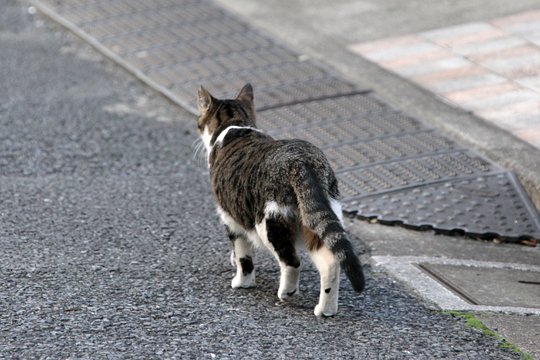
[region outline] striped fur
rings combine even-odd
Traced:
[[[282,300],[298,293],[298,280],[300,269],[300,262],[296,252],[297,245],[302,242],[308,250],[321,275],[321,290],[319,303],[315,309],[316,315],[331,316],[337,312],[337,300],[339,284],[339,268],[343,269],[355,290],[361,292],[364,287],[364,278],[361,266],[343,227],[337,180],[324,154],[317,147],[303,140],[275,140],[256,128],[252,86],[247,83],[234,100],[218,100],[202,87],[198,93],[198,104],[201,114],[198,120],[198,127],[207,151],[212,188],[217,200],[220,217],[226,226],[233,249],[231,257],[238,270],[232,282],[233,287],[249,287],[255,285],[252,259],[254,246],[263,245],[269,249],[280,263],[281,275],[278,297]]]

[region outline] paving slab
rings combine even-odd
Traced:
[[[420,263],[421,269],[425,271],[469,302],[476,305],[499,306],[508,306],[526,308],[540,307],[540,268],[536,271],[514,269],[507,265],[503,268],[498,268],[482,266],[475,267],[459,265]]]
[[[525,272],[535,284],[539,276],[540,253],[539,248],[518,246],[490,241],[471,241],[463,238],[440,235],[434,236],[430,231],[420,232],[375,224],[364,226],[356,221],[349,221],[348,229],[368,244],[372,256],[370,260],[378,270],[391,274],[405,284],[413,292],[427,300],[434,308],[472,312],[477,316],[490,328],[535,358],[539,355],[537,323],[540,324],[540,296],[536,295],[538,285],[517,283],[517,287],[526,286],[532,293],[531,303],[527,307],[513,306],[511,302],[498,302],[500,306],[476,305],[462,297],[469,287],[478,287],[500,292],[509,296],[517,296],[517,301],[521,299],[521,292],[516,292],[516,287],[510,286],[506,280],[510,274]],[[449,283],[421,269],[422,264],[430,266],[448,266],[467,270],[467,277],[478,270],[486,273],[490,280],[485,280],[480,284],[473,279],[468,288],[462,284],[461,278],[453,279],[458,281]],[[503,273],[502,277],[494,275],[499,271]]]
[[[351,222],[349,230],[362,239],[370,246],[373,264],[392,273],[412,289],[444,309],[453,310],[492,311],[513,312],[517,314],[540,314],[540,296],[537,283],[540,278],[540,252],[534,247],[517,247],[510,244],[499,244],[492,242],[478,241],[472,242],[465,239],[441,235],[435,236],[429,231],[421,233],[376,224],[366,227],[356,222]]]
[[[375,62],[383,67],[417,83],[456,105],[472,111],[477,115],[501,127],[535,146],[538,142],[537,136],[525,135],[523,121],[519,132],[507,121],[500,121],[500,117],[490,115],[506,105],[515,105],[528,101],[540,102],[540,92],[520,84],[519,78],[537,75],[540,58],[540,47],[528,39],[538,30],[538,11],[530,10],[510,17],[495,18],[484,22],[475,22],[417,33],[416,44],[401,45],[394,39],[378,40],[373,44],[357,44],[350,46],[351,50]],[[472,103],[460,98],[452,97],[452,92],[479,89],[504,82],[511,82],[518,87],[519,92],[510,89],[497,95],[487,96],[483,99]],[[485,69],[486,73],[463,78],[456,76],[449,80],[441,81],[440,76],[452,68],[469,68],[474,66]],[[530,119],[527,126],[532,132],[540,117],[540,107],[532,106],[527,114]],[[444,52],[445,56],[433,62],[426,61],[422,52],[413,49],[428,49],[432,52]],[[391,54],[393,58],[408,59],[407,66],[397,63],[388,63],[387,54]],[[418,74],[430,74],[420,81]]]

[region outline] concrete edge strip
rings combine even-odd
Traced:
[[[93,37],[88,34],[75,24],[58,14],[52,9],[38,0],[29,0],[30,4],[34,6],[46,16],[50,18],[75,34],[75,35],[84,40],[104,55],[131,73],[137,78],[155,90],[161,93],[171,101],[179,105],[184,109],[195,115],[198,115],[192,104],[187,103],[179,98],[167,88],[159,84],[146,75],[141,71],[124,60],[118,55],[103,45]]]
[[[434,303],[443,310],[473,311],[486,312],[497,312],[523,314],[531,314],[540,315],[540,308],[533,308],[506,306],[497,306],[475,305],[469,303],[465,301],[439,282],[420,269],[417,265],[422,263],[448,265],[476,267],[499,269],[507,269],[540,272],[540,266],[523,264],[494,262],[435,257],[397,256],[372,256],[371,261],[374,266],[382,268],[390,274],[411,288],[425,299]]]

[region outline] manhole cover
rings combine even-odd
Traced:
[[[450,289],[464,300],[474,305],[499,306],[504,306],[530,308],[540,308],[540,272],[511,269],[490,268],[420,263],[419,267]]]

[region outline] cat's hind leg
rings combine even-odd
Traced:
[[[296,223],[280,214],[273,213],[269,213],[256,228],[258,234],[262,241],[278,260],[280,265],[280,283],[278,291],[278,296],[280,300],[284,300],[294,295],[299,293],[300,260],[297,255],[295,246],[296,236]]]
[[[320,276],[320,291],[319,302],[314,310],[315,316],[332,316],[336,314],[338,309],[339,284],[340,276],[340,264],[334,253],[332,253],[314,232],[304,227],[303,231],[307,247],[312,260],[319,272]]]
[[[231,261],[236,268],[236,274],[232,280],[231,285],[232,288],[248,288],[256,286],[255,277],[255,271],[253,263],[253,244],[248,240],[244,234],[234,234],[227,227],[227,231],[232,244]]]

